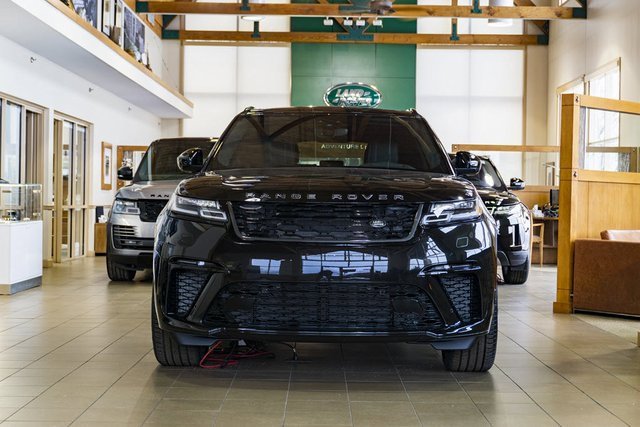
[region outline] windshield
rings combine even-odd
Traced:
[[[492,188],[498,191],[506,191],[506,187],[499,173],[491,162],[483,159],[482,162],[482,166],[478,174],[475,175],[463,176],[477,187]]]
[[[215,141],[208,139],[171,139],[169,140],[159,140],[152,143],[144,155],[137,170],[133,180],[135,182],[145,181],[176,180],[183,179],[192,175],[181,171],[177,168],[177,158],[181,153],[190,148],[202,148],[206,159]]]
[[[450,174],[451,170],[445,153],[431,130],[421,117],[378,113],[356,113],[339,110],[335,112],[266,112],[238,116],[225,133],[220,150],[208,166],[207,170],[242,168],[321,167],[344,168],[370,168],[394,170],[411,170]]]

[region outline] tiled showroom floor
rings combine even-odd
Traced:
[[[149,318],[150,282],[108,283],[103,258],[88,258],[45,270],[44,287],[0,299],[0,418],[7,425],[139,425],[143,424],[240,426],[301,425],[357,425],[406,426],[421,425],[554,425],[597,426],[640,425],[640,349],[624,334],[612,333],[573,316],[551,314],[551,304],[554,298],[555,270],[535,268],[527,285],[500,287],[500,332],[497,364],[488,374],[452,374],[444,372],[439,353],[427,346],[405,345],[370,345],[298,344],[301,360],[293,363],[289,349],[278,344],[269,347],[278,354],[275,359],[241,361],[240,367],[216,371],[162,368],[157,364],[151,350]]]

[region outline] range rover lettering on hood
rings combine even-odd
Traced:
[[[384,194],[362,193],[333,193],[328,195],[325,197],[332,201],[404,201],[404,195],[400,194]],[[283,193],[247,192],[245,195],[245,200],[257,202],[275,200],[301,200],[314,201],[320,199],[317,193]]]

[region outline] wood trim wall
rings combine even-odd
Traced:
[[[560,146],[504,145],[474,144],[452,144],[452,152],[465,151],[470,151],[513,152],[531,153],[535,152],[548,153],[558,153],[561,151]],[[633,172],[640,172],[638,154],[640,150],[636,147],[587,147],[586,151],[589,153],[609,153],[630,154],[630,159],[629,170]]]
[[[599,98],[588,96],[566,94],[562,96],[561,124],[560,187],[560,208],[557,289],[556,300],[553,307],[554,312],[569,313],[573,311],[573,270],[574,242],[580,238],[599,238],[599,233],[606,229],[640,229],[640,206],[637,201],[640,200],[640,173],[591,171],[580,169],[580,142],[585,132],[586,108],[590,108],[636,115],[640,115],[640,103]]]
[[[465,151],[484,151],[507,152],[559,152],[560,150],[559,146],[514,145],[503,145],[481,144],[452,144],[452,152]]]

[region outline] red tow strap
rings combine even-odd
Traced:
[[[267,351],[260,350],[254,345],[238,346],[238,341],[233,341],[233,346],[228,350],[221,347],[226,340],[218,340],[212,345],[200,361],[199,366],[204,369],[222,369],[231,366],[236,366],[241,359],[264,357],[275,357],[274,353]]]

